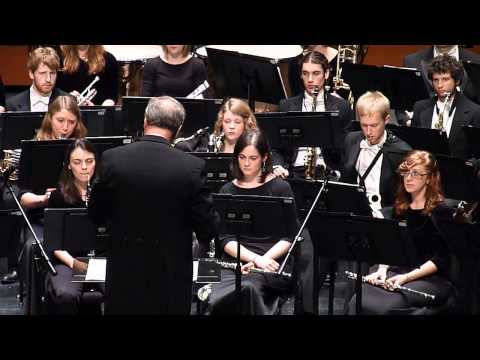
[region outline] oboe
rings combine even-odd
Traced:
[[[396,290],[406,291],[417,295],[422,296],[428,299],[435,300],[435,295],[433,295],[423,292],[412,289],[401,285],[397,285],[393,284],[393,289]],[[345,271],[346,277],[350,279],[356,280],[357,278],[357,274],[349,271]],[[380,286],[378,285],[374,285],[367,281],[365,276],[362,276],[362,281],[363,283],[367,283],[373,286]]]

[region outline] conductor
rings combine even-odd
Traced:
[[[194,231],[199,241],[207,243],[215,234],[218,215],[214,209],[211,195],[205,184],[206,177],[204,161],[171,147],[170,143],[180,129],[185,117],[185,109],[175,98],[165,96],[150,99],[146,109],[144,123],[144,136],[134,143],[108,150],[103,153],[99,182],[93,186],[88,212],[97,224],[108,221],[111,228],[111,240],[107,247],[105,314],[168,314],[189,315],[191,306],[192,270],[192,232]]]

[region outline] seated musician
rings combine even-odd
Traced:
[[[162,45],[163,54],[155,58],[147,60],[144,68],[143,77],[143,90],[142,95],[146,97],[168,95],[174,97],[185,97],[189,95],[207,80],[207,70],[205,65],[202,60],[194,56],[190,51],[190,45]]]
[[[411,126],[436,129],[443,129],[446,133],[448,138],[450,151],[451,155],[460,158],[467,159],[469,155],[466,136],[461,126],[469,126],[480,127],[480,106],[469,100],[467,96],[457,90],[464,76],[464,69],[462,63],[448,55],[439,55],[430,64],[428,68],[428,77],[432,82],[436,97],[418,101],[414,105]]]
[[[188,152],[196,151],[201,152],[209,151],[214,152],[233,153],[235,145],[240,136],[247,130],[257,128],[257,124],[255,116],[246,102],[240,99],[234,98],[227,99],[220,109],[214,126],[214,130],[210,137],[204,137],[183,141],[176,143],[175,147]]]
[[[290,239],[259,238],[241,237],[240,257],[242,262],[242,314],[261,315],[275,314],[279,300],[279,291],[291,289],[291,281],[287,278],[255,273],[248,271],[253,267],[273,272],[278,270],[283,257],[287,252],[290,245]],[[224,185],[219,192],[237,195],[251,195],[293,197],[293,193],[288,183],[272,174],[271,156],[266,138],[259,130],[251,130],[244,133],[238,140],[234,148],[232,167],[235,180]],[[236,310],[235,285],[235,270],[222,269],[222,282],[214,285],[208,301],[207,314],[234,314]],[[235,263],[237,249],[237,239],[232,235],[225,234],[220,237],[223,261]],[[285,272],[291,272],[287,265]]]
[[[301,77],[303,84],[304,92],[296,96],[280,101],[279,106],[279,112],[286,112],[292,111],[301,112],[308,112],[339,111],[338,119],[335,123],[336,128],[335,132],[343,134],[340,139],[334,139],[339,148],[343,145],[343,138],[350,123],[354,118],[353,114],[347,101],[328,93],[325,89],[325,84],[330,76],[329,64],[327,58],[319,52],[313,51],[304,55],[300,63]],[[296,149],[275,149],[274,154],[274,173],[278,176],[285,177],[298,175],[303,178],[305,171],[305,161],[308,148],[301,147]],[[331,168],[336,169],[340,169],[341,154],[336,150],[316,148],[317,156],[316,166],[318,170],[326,165]],[[292,166],[294,170],[294,174],[290,174],[288,169]],[[314,97],[314,89],[318,89],[318,95]]]
[[[42,124],[35,137],[36,140],[49,140],[75,138],[82,138],[86,136],[87,130],[81,119],[81,114],[75,98],[70,95],[61,96],[57,97],[49,106],[49,108],[43,119]],[[47,189],[44,194],[35,194],[29,189],[20,189],[18,197],[23,208],[31,210],[29,216],[33,227],[39,239],[43,239],[43,208],[47,205],[49,195],[53,189]],[[12,270],[2,278],[2,283],[10,283],[18,280],[18,276],[16,269],[12,268]],[[33,237],[27,229],[25,246],[29,249],[34,240]]]
[[[396,188],[397,179],[395,173],[397,166],[393,159],[388,156],[387,151],[404,151],[412,149],[409,145],[384,128],[390,117],[390,102],[380,91],[364,93],[357,101],[356,108],[357,116],[360,122],[361,131],[351,132],[345,137],[342,175],[340,181],[357,184],[364,184],[371,203],[372,210],[377,214],[382,207],[392,205],[394,196],[390,190]]]
[[[39,47],[31,52],[28,59],[27,66],[29,77],[32,81],[30,88],[18,94],[8,98],[6,101],[6,107],[7,111],[38,111],[40,112],[47,111],[48,107],[58,96],[67,94],[56,86],[57,74],[60,67],[60,60],[58,55],[54,49],[50,47]]]
[[[102,45],[61,45],[61,70],[58,75],[57,84],[63,90],[77,96],[89,86],[98,75],[99,79],[91,88],[96,90],[96,95],[90,100],[83,102],[78,102],[82,105],[95,105],[112,106],[116,104],[119,96],[119,71],[117,61],[113,54],[106,51]]]
[[[48,200],[47,208],[81,208],[86,207],[89,195],[89,186],[97,171],[97,157],[94,146],[88,140],[78,139],[67,148],[58,186],[51,194]],[[47,296],[50,304],[49,311],[54,314],[77,314],[83,287],[83,283],[72,283],[72,270],[75,264],[79,264],[75,258],[67,251],[61,250],[55,250],[53,261],[57,273],[54,277],[50,272],[47,274],[45,283]],[[103,286],[98,286],[99,290],[103,292]],[[85,256],[87,254],[77,254]]]
[[[362,314],[415,314],[423,306],[439,305],[444,303],[452,290],[452,284],[449,279],[450,258],[447,246],[444,241],[436,226],[437,220],[452,218],[453,212],[442,203],[444,199],[441,188],[441,181],[438,163],[431,154],[425,151],[413,150],[407,154],[397,170],[403,179],[399,186],[393,209],[393,218],[406,220],[408,228],[418,255],[418,265],[411,268],[406,268],[380,264],[377,270],[366,277],[370,284],[364,284],[362,288]],[[418,295],[403,291],[392,291],[396,285],[400,285],[435,296],[434,301]],[[355,314],[355,295],[350,302],[348,313]],[[386,216],[389,209],[384,209]]]

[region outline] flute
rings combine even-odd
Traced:
[[[409,292],[413,294],[414,294],[425,297],[427,299],[435,300],[435,295],[433,295],[423,292],[419,291],[400,285],[395,285],[394,283],[393,288],[395,290],[401,290]],[[357,274],[349,271],[345,271],[346,277],[350,279],[356,280],[357,278]],[[363,283],[367,283],[373,286],[380,286],[378,285],[374,285],[367,281],[365,276],[362,276],[362,281]]]
[[[235,270],[238,264],[230,262],[225,262],[217,260],[216,262],[222,267],[227,269],[231,269]],[[253,267],[249,269],[249,271],[254,273],[271,274],[277,274],[276,272],[273,272],[263,269]],[[291,279],[292,275],[291,273],[283,272],[279,274],[278,275]]]

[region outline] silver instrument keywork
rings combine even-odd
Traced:
[[[393,290],[405,291],[413,294],[421,296],[427,299],[434,300],[435,300],[435,295],[433,295],[423,292],[419,291],[400,285],[393,285]],[[355,280],[357,279],[357,274],[349,271],[345,271],[346,277],[350,279]],[[378,285],[374,285],[367,281],[365,276],[362,276],[362,282],[374,286],[380,286]]]

